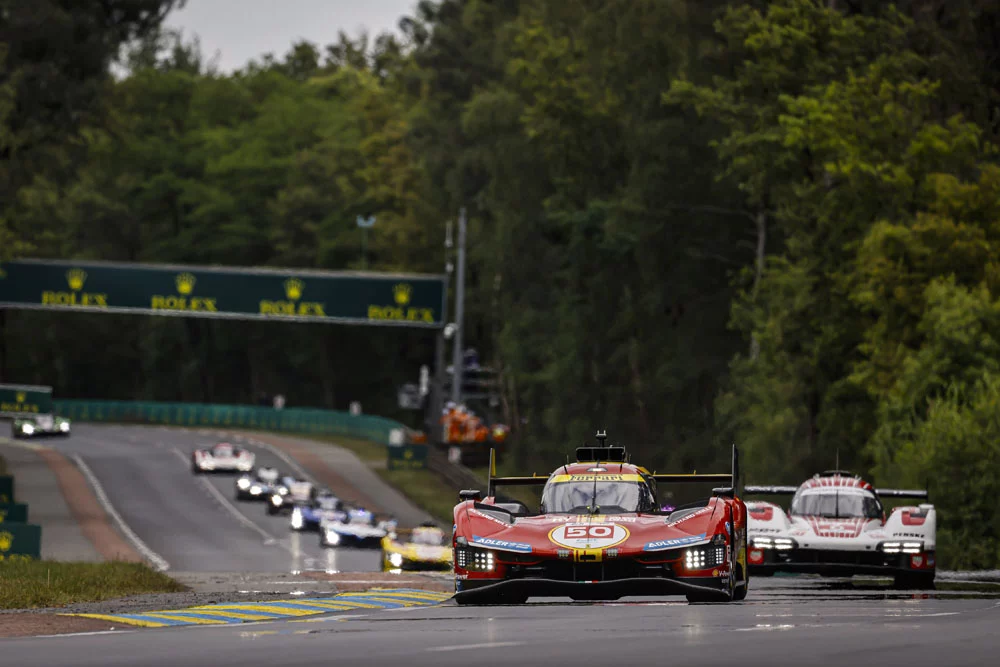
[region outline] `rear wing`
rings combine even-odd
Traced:
[[[929,495],[927,490],[911,490],[889,489],[875,489],[876,494],[880,497],[919,499],[928,499]]]
[[[740,468],[738,448],[734,445],[732,449],[732,467],[730,473],[690,474],[652,474],[651,476],[655,481],[665,483],[714,483],[727,484],[725,488],[715,490],[719,492],[739,495],[740,491]],[[548,476],[512,477],[496,477],[495,451],[491,448],[488,476],[487,497],[494,496],[496,486],[543,486],[548,480]]]
[[[495,449],[491,448],[490,454],[488,474],[487,497],[494,497],[496,486],[543,486],[548,480],[548,476],[541,476],[535,475],[528,477],[496,477],[496,466]]]
[[[741,481],[739,451],[737,447],[732,445],[732,454],[731,473],[655,474],[650,475],[655,481],[665,483],[718,483],[727,485],[726,487],[714,489],[715,494],[740,496],[741,492]]]

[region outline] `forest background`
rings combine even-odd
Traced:
[[[939,509],[942,558],[952,568],[1000,565],[1000,116],[1000,10],[995,0],[777,0],[424,0],[393,35],[332,36],[329,44],[298,43],[231,73],[216,72],[195,42],[161,28],[177,0],[1,1],[0,29],[0,261],[23,257],[348,269],[441,273],[446,225],[465,206],[470,220],[466,341],[503,374],[502,419],[513,425],[513,464],[543,470],[602,426],[655,469],[724,467],[732,441],[742,446],[748,479],[760,483],[794,483],[836,462],[885,484],[928,486]],[[59,397],[250,403],[261,393],[284,393],[290,405],[344,409],[358,399],[369,413],[397,415],[395,389],[433,359],[433,336],[393,329],[1,311],[0,375],[7,381],[53,385]],[[377,215],[364,257],[357,215]]]

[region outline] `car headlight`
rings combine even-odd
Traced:
[[[295,508],[292,513],[291,520],[291,525],[293,529],[298,529],[302,528],[304,522],[301,510],[299,508]]]
[[[457,550],[457,563],[458,567],[474,572],[492,572],[495,567],[495,558],[493,552],[488,550],[468,547],[459,547]]]
[[[878,545],[879,550],[887,554],[897,554],[901,553],[908,554],[918,554],[923,551],[924,543],[921,541],[891,541],[887,542],[883,542]]]
[[[241,478],[237,480],[237,487],[241,490],[248,490],[251,486],[251,482],[249,478]]]
[[[262,487],[258,485],[251,485],[249,491],[250,494],[255,496],[260,495],[263,491]]]
[[[798,547],[797,543],[794,539],[790,538],[777,537],[773,538],[769,537],[755,537],[751,539],[751,546],[760,549],[772,549],[784,551],[794,549]]]
[[[393,553],[389,555],[388,560],[392,566],[397,568],[402,566],[404,560],[402,554],[398,553]]]
[[[70,426],[68,422],[61,422],[59,425],[59,430],[62,432],[69,432],[70,428]]]
[[[326,542],[331,545],[336,545],[340,543],[341,539],[340,535],[336,531],[328,530],[326,533]]]
[[[709,546],[690,548],[685,551],[684,563],[687,570],[701,570],[710,569],[724,564],[726,559],[726,550],[724,546],[711,545]]]
[[[21,429],[23,433],[30,435],[35,432],[35,427],[31,424],[24,424]]]
[[[271,503],[276,507],[280,506],[282,504],[283,500],[281,496],[277,494],[275,494],[271,496]]]
[[[276,494],[279,495],[284,495],[288,494],[289,490],[286,486],[281,485],[276,488]]]

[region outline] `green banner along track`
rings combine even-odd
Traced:
[[[256,269],[176,265],[133,264],[80,261],[17,260],[0,264],[0,308],[54,309],[93,312],[118,312],[162,315],[404,326],[439,328],[445,323],[445,277],[430,275],[316,271],[303,269]]]

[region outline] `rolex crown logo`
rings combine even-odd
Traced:
[[[6,532],[0,532],[0,552],[5,552],[9,551],[13,544],[13,534],[5,531]]]
[[[406,283],[400,283],[393,286],[394,299],[397,305],[404,306],[408,304],[411,298],[412,286]]]
[[[19,403],[23,403],[26,399],[26,393],[24,392],[17,392],[16,395],[16,402]]]
[[[191,294],[197,281],[194,275],[186,272],[178,275],[175,280],[176,286],[178,293],[185,295]]]
[[[294,301],[299,299],[301,297],[304,290],[304,282],[295,278],[290,278],[283,283],[287,298]]]
[[[83,288],[85,282],[87,277],[87,273],[80,269],[70,269],[66,274],[67,283],[72,290],[77,291]]]

